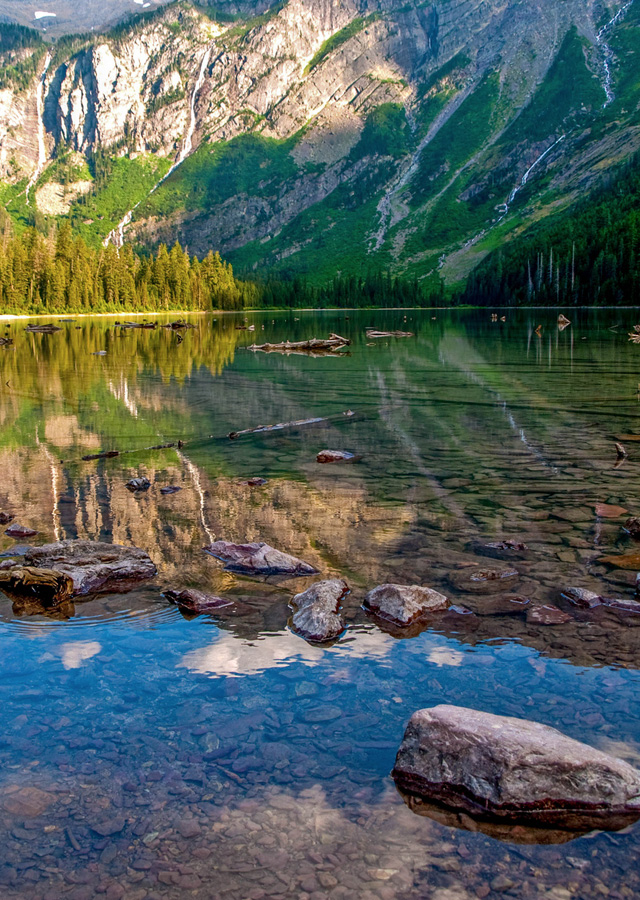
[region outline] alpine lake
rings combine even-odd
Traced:
[[[112,317],[54,321],[62,330],[52,334],[27,333],[18,319],[6,325],[13,344],[0,349],[0,509],[39,533],[27,542],[0,535],[0,552],[9,559],[24,545],[79,538],[134,545],[150,553],[159,574],[128,593],[92,595],[50,614],[0,594],[0,894],[4,900],[135,900],[325,898],[463,900],[497,896],[557,900],[640,897],[640,824],[615,833],[598,831],[558,844],[499,839],[468,823],[415,815],[389,777],[408,720],[415,710],[444,703],[542,722],[640,767],[640,630],[633,618],[576,612],[562,625],[528,623],[525,614],[441,615],[400,633],[361,608],[366,591],[385,582],[428,585],[466,606],[451,574],[489,563],[474,543],[512,539],[526,544],[515,590],[535,603],[560,605],[561,589],[578,585],[608,596],[635,597],[636,571],[601,559],[640,550],[621,526],[640,511],[640,347],[629,341],[636,310],[565,310],[572,324],[560,331],[557,310],[271,312],[193,316],[189,331],[119,329]],[[352,591],[343,603],[347,629],[333,645],[311,645],[291,630],[290,599],[321,577],[344,577]],[[232,574],[201,548],[217,539],[265,542],[315,565],[316,578],[254,579]],[[345,350],[325,356],[250,352],[248,344],[327,337],[333,331],[352,340]],[[216,615],[189,615],[167,601],[164,590],[196,588],[234,601]],[[360,458],[350,464],[319,465],[315,458],[322,449],[348,450]],[[230,432],[311,418],[324,421],[229,439]],[[412,337],[367,338],[366,327],[414,332]],[[150,489],[132,493],[125,484],[139,475],[150,479]],[[622,507],[622,513],[598,515],[599,503]],[[116,458],[82,460],[107,450],[121,451]],[[615,441],[623,444],[629,457],[618,462]],[[144,449],[181,440],[180,448]]]

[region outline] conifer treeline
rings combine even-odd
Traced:
[[[235,279],[230,265],[213,252],[201,261],[191,257],[177,243],[170,251],[163,245],[153,257],[138,256],[129,245],[118,251],[112,245],[94,251],[80,238],[73,236],[70,225],[65,223],[54,238],[46,238],[32,228],[19,237],[7,236],[0,242],[0,312],[45,314],[92,312],[233,309],[255,304],[259,293],[256,285]]]
[[[638,303],[640,287],[640,155],[612,181],[594,195],[574,208],[530,229],[525,235],[491,254],[469,277],[462,299],[465,303],[488,306],[509,305],[634,305]]]
[[[75,237],[68,222],[49,238],[32,228],[16,238],[8,229],[0,240],[0,313],[25,314],[44,314],[223,309],[234,310],[250,307],[304,307],[425,306],[442,301],[441,286],[431,292],[416,281],[405,281],[380,273],[362,276],[336,277],[328,286],[316,287],[298,278],[292,281],[271,281],[261,284],[235,279],[231,265],[212,251],[202,260],[191,256],[176,243],[170,251],[164,244],[151,256],[139,255],[129,244],[119,250],[110,245],[98,250],[91,248],[79,237]]]

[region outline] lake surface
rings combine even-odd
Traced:
[[[181,898],[428,898],[454,900],[479,897],[624,898],[640,896],[640,825],[616,834],[597,833],[558,845],[513,844],[414,815],[396,791],[389,774],[408,719],[415,709],[447,703],[540,721],[640,765],[640,629],[618,619],[577,616],[563,626],[528,625],[524,616],[454,616],[400,638],[361,611],[364,593],[380,582],[425,583],[462,602],[448,575],[487,561],[468,542],[515,538],[529,546],[516,590],[537,602],[558,602],[561,587],[580,585],[608,595],[633,596],[636,573],[599,562],[601,556],[640,549],[620,528],[626,517],[596,517],[594,503],[616,504],[640,516],[640,444],[628,437],[640,433],[640,348],[627,340],[638,314],[632,310],[569,312],[574,324],[560,333],[554,311],[523,310],[493,322],[489,311],[277,313],[197,317],[181,343],[170,331],[121,331],[107,318],[63,322],[57,335],[25,334],[25,322],[10,323],[16,344],[0,351],[0,508],[40,532],[33,544],[60,538],[97,539],[142,546],[159,566],[157,579],[128,594],[99,596],[77,604],[68,619],[29,615],[0,594],[0,892],[3,898],[146,900]],[[315,579],[268,582],[231,576],[201,548],[215,539],[265,541],[348,581],[347,632],[331,647],[312,646],[290,631],[288,601]],[[349,352],[328,359],[247,352],[249,343],[325,336],[332,330],[353,339]],[[190,586],[232,598],[236,605],[217,617],[185,617],[161,596],[164,589]],[[230,431],[312,417],[332,417],[324,423],[228,440]],[[363,459],[355,465],[320,466],[314,458],[324,448],[351,450]],[[415,331],[413,338],[366,340],[367,326]],[[152,480],[150,491],[131,495],[124,484],[140,474]],[[84,462],[82,456],[111,448],[128,452],[114,459]],[[614,440],[622,438],[630,457],[617,468]],[[147,451],[143,448],[179,439],[182,450]],[[2,533],[0,551],[11,553],[16,543]],[[256,475],[268,480],[258,488],[241,483]],[[183,488],[171,497],[159,493],[168,484]]]

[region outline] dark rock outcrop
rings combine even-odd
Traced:
[[[68,540],[29,549],[25,556],[26,566],[53,570],[67,575],[73,580],[73,596],[94,593],[104,593],[123,592],[129,590],[140,582],[152,578],[157,572],[156,567],[146,552],[135,547],[129,547],[99,542],[79,540]]]
[[[307,590],[295,596],[291,602],[291,606],[295,610],[292,619],[292,627],[294,631],[312,643],[322,643],[337,639],[344,631],[345,623],[339,611],[341,602],[349,591],[348,585],[344,581],[337,579],[332,579],[319,582],[313,585]]]
[[[393,778],[402,790],[425,798],[446,808],[462,811],[478,818],[582,832],[594,828],[620,828],[640,818],[640,773],[625,762],[570,738],[558,731],[542,724],[448,705],[441,705],[414,713],[408,725],[393,769]]]
[[[225,569],[240,574],[265,576],[278,575],[288,575],[294,577],[308,576],[317,574],[317,570],[312,566],[297,558],[278,550],[263,542],[255,543],[239,544],[220,540],[202,549],[206,552],[225,563]]]
[[[415,585],[384,584],[375,588],[366,595],[364,602],[364,606],[373,613],[397,625],[407,626],[429,613],[446,611],[450,605],[448,598],[431,588]]]

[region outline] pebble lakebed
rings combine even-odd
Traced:
[[[413,710],[443,702],[541,721],[639,765],[640,629],[608,615],[577,613],[562,627],[529,625],[522,614],[434,621],[405,640],[360,609],[366,590],[385,581],[425,583],[464,604],[448,577],[473,562],[493,566],[468,548],[471,541],[516,538],[530,547],[525,559],[506,563],[520,573],[514,590],[538,603],[558,602],[561,587],[585,586],[607,595],[633,596],[635,573],[599,563],[600,556],[635,549],[618,520],[596,517],[595,502],[619,503],[633,515],[640,513],[633,442],[627,463],[616,470],[611,437],[636,430],[637,348],[611,329],[624,313],[573,316],[571,329],[557,335],[551,314],[522,312],[491,328],[488,314],[390,313],[251,317],[270,341],[347,332],[355,343],[343,360],[249,355],[233,318],[202,319],[179,347],[166,332],[113,337],[109,323],[88,322],[54,335],[21,336],[0,360],[7,389],[4,506],[41,531],[35,542],[62,536],[135,542],[149,552],[161,571],[154,582],[127,594],[91,598],[68,620],[14,617],[9,600],[0,608],[1,669],[0,884],[6,898],[144,900],[159,898],[432,898],[446,900],[491,896],[570,898],[639,896],[638,827],[616,834],[596,834],[556,846],[508,844],[416,816],[407,808],[388,777],[407,721]],[[348,581],[345,635],[332,647],[312,647],[289,630],[289,599],[315,579],[265,584],[229,575],[201,550],[211,536],[262,539]],[[163,586],[184,587],[181,582],[234,598],[236,607],[215,617],[183,615],[160,596]],[[334,413],[354,408],[354,421],[224,443],[223,435],[234,428]],[[88,446],[149,446],[159,439],[186,438],[184,453],[153,453],[95,463],[77,462]],[[356,466],[318,467],[314,455],[325,447],[348,449],[363,457]],[[418,337],[365,346],[364,325],[411,329]],[[151,490],[133,497],[124,485],[133,476],[150,477]],[[80,374],[74,387],[62,385],[69,356]],[[159,494],[168,482],[184,489],[170,498]],[[241,484],[253,475],[267,478],[264,487]],[[530,333],[544,320],[542,346]]]

